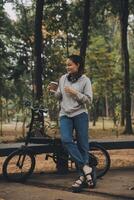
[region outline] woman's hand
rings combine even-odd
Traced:
[[[47,90],[54,93],[55,92],[56,92],[58,87],[58,83],[54,82],[50,82],[52,83],[49,83],[48,87],[47,85]]]
[[[65,92],[72,95],[77,95],[78,91],[71,87],[67,86],[65,86],[64,89]]]
[[[55,92],[49,84],[47,87],[47,91],[51,92]]]

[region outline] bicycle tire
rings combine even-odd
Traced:
[[[105,175],[110,168],[110,166],[111,162],[110,157],[108,152],[104,147],[97,143],[91,142],[90,145],[90,150],[89,154],[91,153],[93,157],[94,156],[96,159],[97,163],[95,164],[93,162],[95,161],[91,162],[93,161],[90,162],[93,163],[93,165],[96,165],[96,170],[97,178],[100,178]],[[102,162],[104,162],[103,165],[102,167]],[[91,157],[91,156],[89,156],[89,160]],[[103,161],[101,160],[104,159]],[[103,155],[103,159],[102,157]]]
[[[27,178],[33,173],[35,166],[35,159],[34,155],[29,151],[24,149],[21,149],[17,150],[13,152],[5,159],[2,170],[3,171],[3,175],[6,180],[16,182],[22,182],[26,181]],[[20,167],[23,167],[26,162],[26,159],[29,158],[29,164],[30,164],[28,169],[26,170],[28,171],[21,171],[16,173],[16,170],[21,170],[23,169],[18,166],[19,164],[20,166],[19,162],[21,162],[21,158],[22,159],[24,158],[23,166]],[[18,157],[19,160],[16,160],[15,163],[12,162],[15,160],[15,157]],[[11,166],[11,172],[8,170]],[[15,169],[13,165],[14,163],[16,168]],[[24,157],[25,155],[25,159]]]

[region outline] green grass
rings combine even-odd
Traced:
[[[91,139],[126,139],[124,140],[130,139],[134,140],[134,135],[124,135],[122,134],[124,129],[124,127],[115,127],[112,120],[108,119],[105,119],[104,121],[104,125],[102,119],[99,119],[96,123],[96,127],[95,125],[94,127],[92,122],[89,123],[89,135]],[[23,123],[19,122],[16,128],[16,123],[4,124],[3,123],[3,127],[2,136],[0,136],[0,142],[7,142],[22,141],[24,138],[22,128],[22,124]],[[54,137],[60,137],[59,130],[55,128],[56,129],[49,130],[48,134]],[[28,129],[25,129],[25,133],[27,130]]]

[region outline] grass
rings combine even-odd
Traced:
[[[104,130],[103,128],[103,124],[101,119],[99,119],[99,120],[94,127],[92,124],[92,122],[90,122],[89,127],[89,134],[91,139],[100,139],[111,140],[109,139],[116,140],[120,139],[127,140],[134,140],[134,135],[124,135],[122,134],[124,127],[118,127],[118,129],[115,127],[114,126],[112,120],[108,120],[108,119],[104,121]],[[121,167],[134,166],[134,150],[132,149],[126,150],[128,149],[123,149],[125,150],[113,150],[109,151],[111,159],[111,168]],[[23,140],[24,139],[22,131],[22,124],[20,121],[17,125],[17,128],[15,122],[8,124],[3,124],[3,129],[2,136],[0,136],[0,142],[6,142],[6,143],[18,141],[18,142]],[[36,171],[45,171],[49,169],[53,170],[55,169],[55,165],[53,161],[50,159],[47,161],[44,162],[43,163],[45,154],[41,155],[37,155],[36,158],[37,160]],[[2,167],[2,164],[5,158],[1,158],[0,160],[0,164]],[[57,133],[56,136],[59,137],[59,131],[56,129]],[[52,131],[49,135],[53,135]],[[1,172],[1,167],[0,169],[0,174]],[[27,130],[26,128],[25,131]]]
[[[99,119],[96,123],[96,127],[95,125],[94,127],[92,122],[89,123],[89,134],[91,139],[127,139],[125,140],[130,139],[134,140],[134,135],[123,135],[122,133],[124,129],[124,127],[115,127],[112,120],[108,119],[105,119],[104,123],[104,127],[102,119]],[[9,142],[20,141],[24,140],[24,136],[21,122],[20,121],[17,125],[17,127],[15,122],[13,122],[9,124],[3,124],[2,133],[2,134],[0,137],[0,142]],[[49,130],[48,134],[54,137],[60,137],[58,129],[52,129],[54,130]],[[27,128],[26,127],[25,130],[25,134],[27,130]],[[55,133],[56,131],[56,135]]]

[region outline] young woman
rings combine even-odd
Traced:
[[[50,83],[47,89],[54,93],[55,97],[60,100],[60,111],[59,115],[60,119],[60,126],[61,140],[64,146],[72,158],[78,166],[80,172],[79,177],[74,183],[72,187],[73,192],[80,192],[84,184],[82,184],[86,181],[89,187],[94,187],[93,170],[88,164],[89,162],[89,157],[88,150],[89,152],[88,130],[89,120],[87,111],[86,106],[90,105],[93,97],[91,84],[90,80],[87,76],[83,74],[84,72],[83,62],[81,57],[77,55],[72,55],[68,57],[66,65],[67,73],[61,76],[57,91]],[[77,145],[73,140],[73,131],[75,129],[76,133]]]

